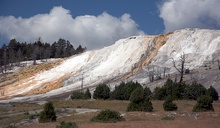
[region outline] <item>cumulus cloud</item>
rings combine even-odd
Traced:
[[[220,17],[219,13],[220,11],[220,1],[218,0],[165,0],[159,7],[160,12],[160,16],[164,21],[165,28],[165,32],[186,28],[196,28],[215,29],[220,29]]]
[[[72,42],[74,46],[81,44],[81,45],[85,46],[89,49],[94,49],[99,48],[110,45],[120,38],[124,38],[133,35],[142,35],[145,33],[137,28],[138,26],[129,14],[125,13],[119,18],[113,16],[105,12],[97,16],[90,15],[78,16],[73,18],[70,11],[60,6],[54,8],[47,14],[40,14],[33,16],[29,18],[15,17],[14,16],[0,17],[0,34],[10,39],[14,38],[19,41],[33,42],[36,38],[40,36],[44,42],[50,42],[52,43],[60,38],[63,38]]]

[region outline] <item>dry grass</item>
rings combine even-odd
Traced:
[[[202,128],[216,128],[220,126],[220,101],[214,102],[213,105],[216,112],[197,112],[199,113],[192,112],[192,108],[196,103],[196,101],[185,101],[187,100],[179,101],[174,101],[177,103],[178,109],[176,112],[164,112],[162,105],[164,101],[152,101],[154,109],[154,112],[126,112],[126,108],[129,103],[128,101],[106,100],[69,100],[63,101],[59,100],[55,100],[51,102],[53,102],[58,114],[63,113],[58,109],[65,108],[79,108],[102,109],[100,110],[109,109],[118,111],[123,114],[126,121],[115,123],[98,123],[90,122],[91,118],[98,114],[98,112],[88,113],[83,114],[75,115],[75,111],[68,113],[68,116],[61,117],[57,119],[57,122],[39,124],[41,123],[36,123],[24,125],[19,126],[19,128],[55,128],[61,121],[70,122],[76,122],[79,128],[107,128],[105,127],[112,128],[153,128],[193,128],[197,127]],[[12,105],[17,108],[17,112],[25,110],[31,110],[32,106],[34,108],[34,104],[21,104],[17,103]],[[39,109],[43,107],[38,105],[35,109]],[[6,118],[4,124],[6,124],[8,120]],[[22,119],[12,120],[16,122]],[[11,111],[10,109],[6,111]],[[23,120],[25,117],[23,115]],[[0,124],[2,124],[1,119]]]

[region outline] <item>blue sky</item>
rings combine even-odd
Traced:
[[[186,28],[197,28],[220,29],[220,16],[219,12],[220,0],[0,0],[0,46],[4,43],[8,43],[10,39],[14,38],[18,41],[23,42],[34,42],[38,36],[42,37],[43,41],[46,42],[52,43],[60,38],[66,39],[73,43],[74,46],[81,44],[91,49],[99,48],[113,44],[116,40],[130,36],[137,35],[142,35],[151,34],[149,35],[159,34]]]

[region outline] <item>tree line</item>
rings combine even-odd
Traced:
[[[0,49],[0,67],[2,74],[4,71],[5,73],[8,68],[12,68],[14,66],[21,66],[21,61],[28,61],[33,60],[33,64],[36,64],[36,60],[48,61],[47,60],[47,59],[52,58],[62,58],[67,57],[84,52],[86,49],[86,47],[83,48],[80,44],[76,49],[73,45],[72,45],[70,41],[61,38],[58,40],[51,44],[46,42],[44,43],[40,37],[33,43],[19,42],[14,39],[10,40],[9,44],[8,45],[4,44]]]
[[[106,99],[115,100],[130,100],[130,103],[127,109],[127,111],[152,111],[153,109],[152,104],[149,100],[165,100],[164,105],[164,110],[166,111],[177,110],[177,108],[176,104],[172,103],[173,100],[197,100],[197,104],[193,109],[193,111],[199,111],[214,110],[212,106],[212,102],[218,100],[219,96],[218,97],[218,92],[211,86],[207,89],[202,85],[198,83],[194,82],[190,85],[183,82],[179,82],[177,83],[168,78],[167,80],[162,87],[156,87],[153,92],[147,87],[143,88],[143,87],[140,83],[131,81],[126,83],[122,82],[118,85],[117,85],[113,91],[110,91],[110,88],[104,83],[98,85],[95,90],[93,94],[93,98],[96,99],[101,99],[108,100]],[[74,91],[71,96],[71,99],[89,99],[92,97],[88,89],[85,93],[81,92]]]

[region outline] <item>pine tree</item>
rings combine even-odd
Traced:
[[[85,93],[83,95],[83,99],[91,99],[91,94],[88,88]]]
[[[136,89],[132,92],[130,99],[131,102],[130,103],[127,108],[127,111],[145,111],[149,112],[153,111],[153,107],[151,102],[149,98],[146,98],[144,94],[144,90],[141,86],[141,89],[140,87]]]
[[[110,89],[109,88],[106,84],[102,83],[104,84],[99,84],[96,88],[94,92],[93,98],[96,99],[106,99],[110,98]]]
[[[56,113],[52,102],[48,102],[44,105],[44,109],[40,114],[39,121],[40,123],[49,122],[55,122],[57,117],[56,118]]]
[[[176,111],[178,107],[177,106],[174,102],[173,104],[173,101],[172,96],[168,96],[166,100],[163,104],[163,107],[165,111]]]
[[[215,99],[215,101],[218,100],[219,96],[218,97],[218,93],[215,89],[215,87],[214,89],[211,85],[210,87],[207,91],[206,93],[207,95],[212,97],[214,101]]]
[[[202,95],[204,96],[199,97],[197,101],[197,104],[193,107],[193,111],[196,112],[210,111],[214,111],[213,104],[212,106],[213,101],[212,97],[206,95]]]

